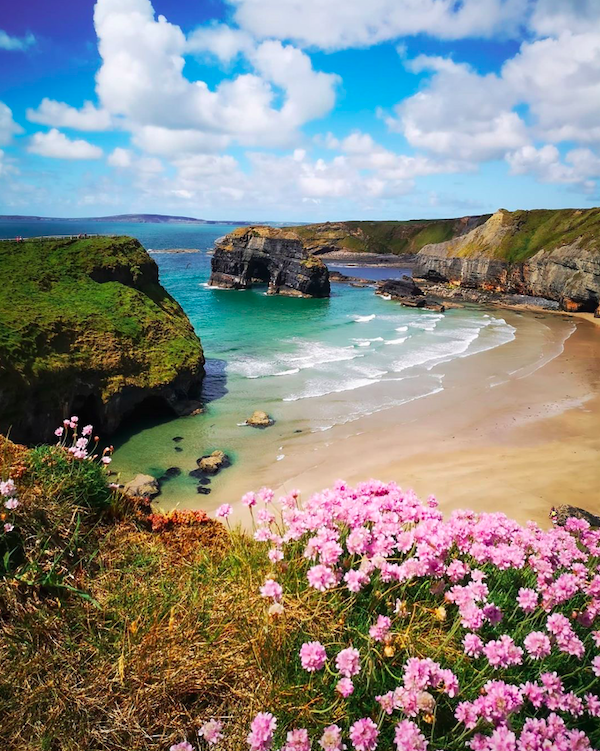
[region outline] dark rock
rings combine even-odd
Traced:
[[[201,486],[203,485],[198,485],[196,490],[198,494],[202,494],[206,495],[210,493],[211,493],[211,489],[207,487]]]
[[[176,452],[181,452],[184,450],[181,447],[177,446],[175,446],[174,449]]]
[[[177,443],[182,442],[180,441],[184,440],[184,437],[180,436],[174,436],[172,440]]]
[[[426,297],[422,289],[416,284],[412,278],[404,276],[400,279],[395,279],[385,280],[379,283],[377,287],[376,294],[383,296],[387,296],[407,307],[424,308],[435,310],[440,312],[444,312],[445,308],[443,304],[430,298]]]
[[[170,479],[181,475],[181,469],[178,467],[169,467],[160,479],[162,480],[166,479]]]
[[[564,526],[567,520],[573,517],[587,521],[591,527],[600,528],[600,516],[591,513],[584,509],[565,504],[557,507],[553,507],[550,513],[550,517],[554,524],[558,526]]]
[[[268,283],[268,294],[280,294],[305,297],[327,297],[330,293],[329,274],[324,262],[306,252],[298,235],[293,231],[261,226],[238,228],[220,240],[216,245],[211,263],[212,269],[209,285],[234,289],[246,289],[256,282]]]

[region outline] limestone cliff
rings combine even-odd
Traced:
[[[235,289],[246,289],[254,283],[268,283],[268,294],[282,294],[311,297],[327,297],[330,292],[329,278],[326,266],[315,256],[310,255],[295,232],[266,226],[238,228],[223,238],[216,244],[212,262],[212,273],[209,281],[210,285]]]
[[[22,442],[49,440],[62,419],[76,413],[105,435],[114,431],[125,417],[138,407],[182,414],[199,407],[198,397],[202,380],[204,359],[201,344],[184,312],[159,283],[157,266],[137,240],[125,237],[97,237],[85,239],[38,239],[22,242],[0,241],[0,433],[10,429],[10,436]]]
[[[464,235],[448,241],[424,246],[417,255],[413,273],[416,277],[498,292],[528,295],[557,301],[562,309],[570,311],[592,311],[597,309],[600,302],[600,208],[585,210],[529,211],[511,212],[500,210],[479,227]]]

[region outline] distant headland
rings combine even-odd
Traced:
[[[122,214],[98,217],[48,217],[28,215],[0,215],[0,221],[10,222],[37,221],[78,222],[111,222],[134,223],[165,224],[195,224],[210,225],[221,224],[245,226],[253,223],[249,221],[226,221],[208,220],[189,217],[176,216],[157,214],[145,214]]]

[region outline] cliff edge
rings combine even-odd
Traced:
[[[23,442],[52,440],[54,428],[65,418],[75,413],[105,435],[114,432],[125,416],[137,408],[185,415],[198,407],[204,360],[201,344],[183,310],[158,282],[158,267],[138,241],[129,237],[96,237],[84,239],[39,239],[0,242],[0,432],[10,431],[11,438]]]
[[[558,302],[561,308],[567,311],[596,311],[600,303],[600,208],[583,210],[574,209],[556,210],[514,211],[499,210],[484,223],[466,234],[444,242],[425,245],[415,258],[414,276],[437,282],[446,282],[458,286],[497,292],[541,297]]]

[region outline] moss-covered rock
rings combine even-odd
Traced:
[[[147,400],[180,414],[200,406],[197,401],[203,375],[204,359],[201,344],[183,310],[159,283],[157,266],[137,240],[127,237],[94,237],[0,242],[0,431],[10,430],[16,440],[31,442],[49,439],[60,420],[74,413],[97,426],[105,435],[113,432],[128,413]]]

